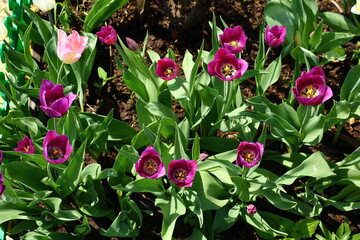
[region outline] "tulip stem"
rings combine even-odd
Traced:
[[[61,78],[62,72],[64,68],[65,63],[63,62],[62,61],[60,68],[58,72],[58,75],[56,80],[56,84],[59,84],[57,83],[61,82]]]
[[[54,180],[51,170],[51,166],[49,161],[47,164],[47,172],[51,182],[54,182]]]
[[[305,53],[304,54],[304,58],[306,66],[307,71],[308,73],[311,69],[311,67]]]
[[[344,125],[345,125],[346,121],[341,121],[341,123],[340,121],[338,125],[337,123],[337,129],[334,136],[332,140],[332,145],[334,146],[336,143],[338,139],[342,129],[343,129]]]

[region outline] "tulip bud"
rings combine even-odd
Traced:
[[[55,8],[56,4],[56,1],[54,0],[33,0],[33,4],[37,7],[42,11],[45,12],[47,12]]]
[[[139,50],[139,46],[138,45],[133,39],[126,37],[126,39],[127,45],[129,49],[135,52]]]
[[[252,215],[256,213],[257,212],[257,208],[252,204],[251,204],[247,206],[247,214]]]

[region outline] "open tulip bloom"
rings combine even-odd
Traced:
[[[235,54],[240,53],[245,47],[247,38],[245,35],[244,31],[241,26],[237,26],[234,28],[230,28],[228,27],[224,29],[223,34],[219,34],[220,41],[223,47]]]
[[[64,93],[64,89],[63,85],[59,84],[57,85],[52,82],[48,80],[44,79],[41,84],[39,94],[41,106],[40,107],[49,117],[53,117],[58,118],[64,115],[68,110],[74,100],[76,99],[77,95],[72,93],[68,93],[65,97]]]
[[[274,48],[280,46],[284,41],[286,37],[286,27],[284,26],[278,26],[276,25],[271,28],[268,26],[266,26],[265,35],[265,41],[269,46]]]
[[[44,141],[43,142],[43,154],[48,162],[55,164],[60,164],[68,160],[72,152],[72,146],[70,145],[68,137],[65,135],[58,135],[55,131],[51,130],[46,134]]]
[[[117,39],[117,34],[115,30],[112,26],[108,25],[110,26],[103,26],[101,27],[101,31],[96,32],[97,37],[98,35],[99,40],[108,45],[113,45],[116,43]]]
[[[22,141],[18,141],[17,145],[18,147],[13,150],[15,151],[29,154],[33,154],[37,151],[36,150],[32,141],[29,137],[25,136]]]
[[[145,178],[150,178],[155,179],[164,176],[166,172],[165,169],[164,165],[161,159],[159,154],[152,146],[148,146],[142,153],[138,161],[136,162],[135,167],[137,173],[141,176]]]
[[[168,174],[169,180],[173,182],[179,187],[191,187],[193,183],[193,180],[195,176],[197,168],[197,162],[193,160],[189,160],[182,159],[178,160],[174,160],[169,163],[168,170]]]
[[[295,97],[299,103],[305,106],[316,106],[323,103],[332,97],[333,93],[330,87],[326,86],[325,77],[325,73],[321,67],[315,67],[308,72],[302,72],[301,76],[295,81],[295,86],[292,90]]]
[[[167,81],[173,79],[177,76],[178,70],[178,66],[177,68],[176,62],[169,58],[165,58],[167,59],[159,59],[156,65],[156,69],[155,71],[156,75],[162,79]]]
[[[247,69],[248,68],[248,64],[245,60],[241,59],[239,59],[232,53],[227,49],[225,48],[220,48],[216,53],[213,61],[209,62],[208,67],[208,71],[210,75],[215,76],[222,80],[223,81],[232,81],[241,77]]]
[[[238,147],[236,153],[237,151],[236,165],[241,165],[247,168],[250,168],[258,164],[258,163],[262,157],[264,151],[264,147],[263,144],[256,142],[253,143],[244,141],[240,143]]]
[[[74,30],[72,32],[69,36],[62,30],[58,30],[57,54],[57,55],[62,62],[66,64],[70,64],[74,63],[79,60],[82,54],[85,49],[88,42],[88,37],[84,36],[80,36],[78,32]]]

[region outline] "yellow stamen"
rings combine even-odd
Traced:
[[[50,147],[48,150],[48,157],[52,160],[57,160],[63,157],[63,154],[61,150],[57,147]]]
[[[176,169],[178,170],[175,170],[174,174],[174,178],[178,180],[182,181],[186,180],[187,176],[187,172],[185,170],[181,169]]]
[[[224,78],[229,78],[233,76],[234,74],[235,76],[236,71],[233,65],[227,63],[225,64],[224,65],[221,70],[222,70],[222,75],[226,77]]]
[[[174,75],[174,69],[172,68],[167,68],[165,72],[163,73],[166,77],[170,77]]]
[[[310,85],[306,87],[301,91],[301,96],[304,97],[309,98],[313,98],[319,95],[319,91],[311,85]]]
[[[240,47],[240,43],[236,40],[229,42],[230,45],[234,47]]]
[[[158,166],[157,162],[152,159],[150,159],[146,161],[144,166],[144,170],[149,173],[151,174],[152,173],[156,172],[158,168]]]
[[[242,157],[246,162],[251,163],[255,160],[255,156],[254,152],[253,152],[249,150],[244,150],[241,155],[242,155]]]

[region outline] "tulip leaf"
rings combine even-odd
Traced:
[[[138,231],[140,231],[136,228],[136,224],[133,220],[132,222],[130,211],[121,211],[111,225],[107,230],[101,229],[103,228],[100,229],[101,233],[101,235],[108,237],[134,237],[138,235]]]
[[[15,203],[3,201],[0,201],[0,224],[1,224],[10,220],[21,219],[26,220],[30,220],[34,215],[34,217],[39,214],[41,213],[42,209],[39,208],[41,207],[31,207],[22,201],[18,201]]]
[[[315,54],[324,53],[329,51],[332,49],[342,45],[350,41],[355,35],[352,34],[347,32],[324,32],[322,35],[322,40],[320,44],[313,52]]]
[[[72,193],[77,187],[80,180],[81,175],[81,171],[83,163],[86,145],[87,145],[87,141],[85,140],[79,148],[73,157],[68,160],[70,162],[68,166],[66,168],[60,175],[56,181],[57,184],[59,185],[58,190],[61,196],[64,197]]]
[[[306,159],[298,166],[291,169],[283,175],[279,177],[279,179],[275,182],[278,184],[282,184],[289,185],[293,183],[296,179],[300,177],[307,176],[312,177],[318,179],[336,175],[330,168],[328,163],[324,156],[321,152],[316,152]]]
[[[129,0],[97,0],[92,6],[92,7],[86,17],[84,23],[84,29],[86,32],[90,32],[100,24],[104,22],[109,18],[118,10],[126,4]]]
[[[158,197],[155,201],[155,205],[161,208],[163,213],[163,217],[161,235],[162,239],[167,240],[171,240],[175,226],[177,218],[182,215],[186,214],[186,208],[184,203],[181,197],[176,193],[175,189],[171,188],[170,193],[172,194],[169,196],[165,195],[164,197]]]
[[[323,19],[324,23],[337,32],[349,32],[355,34],[360,34],[359,30],[353,22],[348,18],[342,14],[331,12],[321,12],[320,15],[321,19]]]
[[[360,93],[360,65],[357,65],[352,68],[351,68],[346,77],[343,84],[342,84],[340,92],[340,99],[342,100],[346,100],[350,102],[353,102],[359,99]]]
[[[34,191],[49,190],[49,188],[40,181],[47,176],[46,171],[37,166],[36,165],[29,162],[12,161],[2,166],[2,170],[8,178],[12,181],[14,181],[33,190]]]
[[[149,100],[149,96],[147,90],[147,89],[142,81],[138,78],[131,72],[127,69],[124,69],[124,71],[123,80],[127,87],[137,94],[136,95],[140,98],[145,102],[148,102]]]

